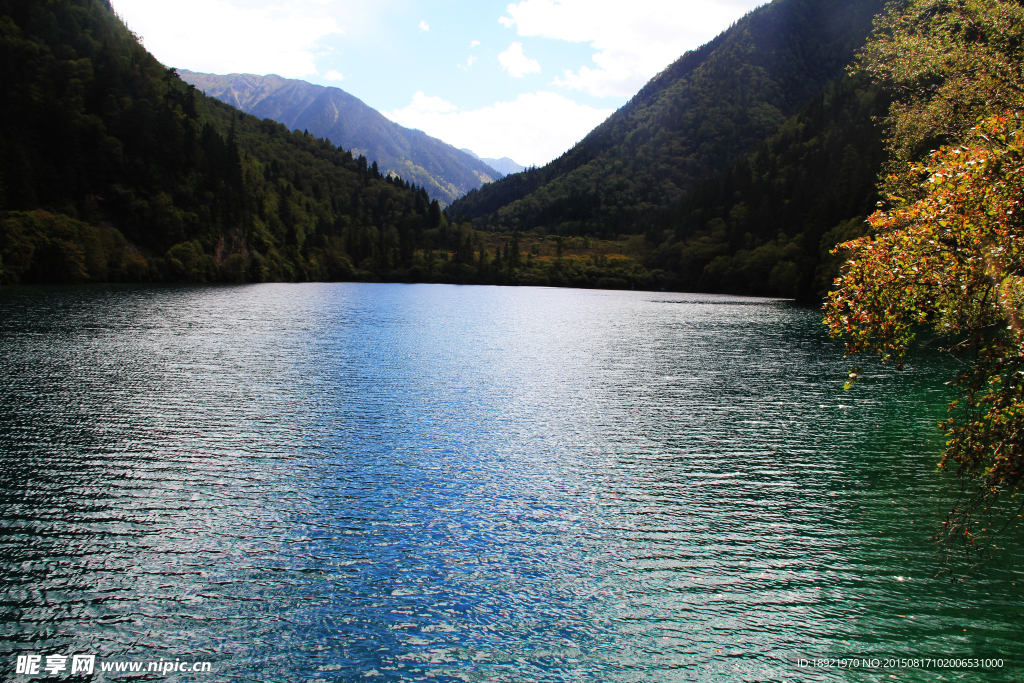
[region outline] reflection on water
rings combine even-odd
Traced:
[[[952,585],[927,539],[943,510],[935,468],[947,370],[920,360],[904,373],[876,372],[851,393],[840,390],[848,360],[824,334],[819,314],[784,302],[699,295],[543,289],[342,284],[177,288],[6,289],[0,292],[0,572],[5,590],[0,621],[0,671],[11,674],[16,653],[87,652],[105,658],[213,660],[214,680],[333,681],[365,680],[520,681],[887,680],[892,672],[801,671],[792,664],[800,656],[835,654],[911,657],[1002,656],[1003,671],[898,671],[901,680],[1014,680],[1024,666],[1021,552],[1005,551],[983,574]]]

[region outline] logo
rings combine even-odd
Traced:
[[[83,674],[88,675],[93,674],[95,665],[95,655],[74,654],[70,657],[58,654],[43,656],[35,654],[19,655],[16,662],[16,674],[32,675]]]
[[[15,674],[44,677],[55,676],[75,676],[92,675],[97,670],[102,673],[149,673],[161,676],[184,673],[210,673],[212,669],[212,661],[184,661],[177,659],[114,661],[96,662],[96,655],[76,654],[67,655],[61,654],[42,655],[38,654],[23,654],[17,656]]]

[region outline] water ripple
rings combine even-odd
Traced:
[[[933,474],[947,369],[921,357],[903,374],[874,368],[853,393],[840,390],[847,359],[824,335],[818,314],[785,302],[704,295],[415,285],[257,285],[232,287],[137,287],[25,288],[0,290],[0,544],[0,667],[12,667],[16,653],[83,652],[105,659],[206,659],[214,662],[214,680],[276,681],[427,680],[505,681],[883,680],[890,672],[798,671],[794,658],[809,655],[1000,656],[1013,666],[997,672],[898,672],[907,680],[1013,680],[1023,666],[1021,553],[1007,549],[986,573],[955,585],[935,576],[941,567],[928,538],[939,518],[943,480]]]

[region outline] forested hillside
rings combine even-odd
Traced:
[[[423,189],[382,175],[377,167],[325,141],[267,120],[259,120],[197,92],[148,53],[103,0],[0,0],[0,85],[5,97],[0,113],[0,283],[115,281],[240,281],[371,278],[386,274],[402,253],[410,253],[414,235],[443,226],[440,208]]]
[[[424,187],[382,173],[380,168],[318,136],[247,114],[203,94],[148,54],[103,0],[0,1],[0,82],[6,97],[0,120],[0,282],[374,280],[688,289],[815,298],[825,289],[838,262],[827,252],[837,241],[860,234],[876,199],[873,179],[883,156],[878,118],[888,109],[888,96],[878,87],[840,74],[862,41],[878,2],[839,3],[832,0],[775,0],[699,50],[687,54],[644,88],[628,105],[555,163],[508,177],[467,195],[445,213]]]
[[[527,230],[540,226],[565,234],[613,234],[637,231],[636,224],[654,208],[667,206],[759,145],[831,81],[839,79],[870,31],[873,16],[883,8],[882,0],[777,0],[752,12],[707,45],[686,54],[649,82],[631,101],[560,158],[541,168],[494,183],[472,192],[454,204],[451,211],[473,218],[481,228]]]
[[[269,118],[285,124],[289,129],[305,130],[377,163],[382,173],[394,173],[426,189],[430,195],[447,205],[467,192],[502,176],[485,162],[423,132],[398,125],[350,94],[336,87],[326,87],[273,75],[263,76],[248,74],[215,75],[180,70],[181,77],[207,94],[260,118]]]
[[[867,83],[861,78],[848,78],[830,85],[753,152],[734,163],[730,169],[706,181],[668,207],[650,215],[645,222],[648,244],[657,247],[645,258],[646,267],[666,270],[672,288],[729,293],[775,295],[814,300],[825,294],[842,259],[829,253],[837,243],[862,235],[869,228],[864,218],[874,210],[878,197],[874,183],[886,155],[878,118],[886,116],[891,98],[880,86]]]

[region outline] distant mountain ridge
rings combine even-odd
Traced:
[[[500,159],[479,157],[476,153],[469,149],[461,147],[461,151],[466,153],[473,157],[482,161],[503,175],[508,175],[524,171],[527,167],[520,164],[508,157],[503,157]]]
[[[178,69],[181,78],[211,96],[259,118],[269,118],[284,124],[291,129],[306,130],[314,136],[329,139],[336,145],[367,157],[369,162],[376,161],[383,173],[396,173],[404,179],[424,187],[431,196],[448,205],[471,190],[500,178],[502,174],[485,162],[423,132],[398,125],[350,94],[336,87],[327,87],[273,75],[261,76],[249,74],[214,75]]]

